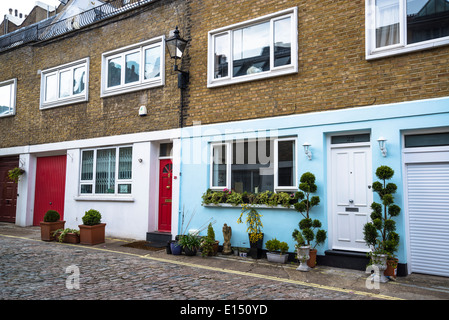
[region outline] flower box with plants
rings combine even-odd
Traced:
[[[105,228],[106,224],[101,222],[101,215],[99,211],[93,209],[89,209],[91,210],[86,211],[84,216],[82,218],[83,224],[79,225],[80,231],[80,244],[94,245],[106,242],[105,241]]]
[[[310,210],[319,204],[320,200],[319,196],[312,196],[311,194],[316,192],[317,188],[315,181],[315,176],[309,172],[305,172],[300,179],[299,189],[301,190],[298,194],[298,201],[294,205],[296,211],[300,212],[303,217],[298,224],[299,228],[293,231],[292,236],[295,240],[301,239],[301,238],[305,240],[307,246],[309,246],[309,260],[307,261],[307,265],[312,268],[316,266],[316,247],[324,243],[327,237],[327,234],[325,230],[319,229],[322,225],[318,219],[310,219]],[[302,236],[300,238],[298,234]]]
[[[288,258],[288,254],[286,254],[289,248],[288,244],[286,242],[282,242],[274,238],[275,239],[268,240],[265,244],[265,246],[268,251],[266,254],[267,256],[267,260],[271,262],[284,263],[284,264],[287,262]]]
[[[76,243],[80,243],[80,231],[75,229],[66,228],[64,229],[59,229],[54,232],[54,235],[56,239],[56,241],[60,242],[76,244]]]
[[[60,213],[54,210],[48,210],[45,214],[43,219],[44,220],[40,222],[41,234],[41,240],[46,241],[52,241],[55,239],[54,235],[54,231],[55,231],[59,229],[64,229],[65,221],[61,220],[60,219]]]
[[[254,206],[247,204],[243,204],[241,213],[236,223],[243,223],[242,216],[246,214],[245,222],[247,226],[247,230],[246,231],[248,234],[250,245],[250,256],[255,259],[260,259],[262,255],[263,236],[264,236],[262,231],[263,225],[261,221],[262,216]]]
[[[384,282],[389,281],[385,277],[383,273],[387,268],[387,259],[394,259],[394,254],[398,248],[400,239],[396,231],[396,223],[392,218],[398,216],[401,210],[400,207],[395,204],[393,194],[397,191],[397,186],[393,183],[387,183],[386,181],[391,179],[394,174],[394,170],[387,166],[379,166],[376,171],[376,176],[383,182],[377,181],[372,184],[372,188],[379,196],[381,203],[373,202],[371,206],[372,212],[370,216],[372,221],[365,224],[363,233],[365,242],[369,246],[371,250],[368,254],[370,258],[370,264],[375,265],[381,272],[379,281]],[[389,263],[397,266],[397,262]],[[393,277],[396,271],[393,270]]]
[[[249,193],[247,192],[239,193],[226,188],[221,191],[215,191],[208,189],[202,196],[202,205],[229,206],[242,206],[246,204],[251,204],[252,206],[262,208],[267,207],[276,208],[274,207],[283,208],[292,208],[293,205],[297,200],[298,193],[276,192],[267,191],[256,193]]]

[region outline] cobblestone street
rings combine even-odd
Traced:
[[[22,239],[0,237],[0,299],[23,299],[90,300],[113,299],[122,300],[151,299],[182,300],[187,299],[216,300],[229,299],[234,300],[249,299],[268,300],[279,299],[283,300],[294,299],[370,299],[370,297],[304,286],[293,283],[286,283],[228,272],[220,272],[179,264],[156,261],[140,256],[117,252],[97,250],[81,246],[73,246],[50,242],[35,241]],[[75,274],[74,270],[79,270],[79,289],[67,289],[67,285],[73,287]]]

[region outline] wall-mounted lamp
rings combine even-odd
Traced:
[[[377,142],[378,140],[380,150],[384,158],[385,156],[386,158],[387,153],[386,144],[387,139],[383,138],[385,137],[382,137],[382,136],[377,139]]]
[[[179,35],[179,31],[177,26],[173,33],[173,36],[165,41],[170,57],[175,60],[173,68],[174,71],[178,72],[178,86],[181,90],[180,99],[180,112],[179,125],[181,129],[183,126],[183,112],[184,106],[183,89],[186,88],[189,81],[189,72],[179,70],[177,63],[177,60],[182,58],[185,49],[188,41],[183,39]]]
[[[309,160],[313,159],[312,158],[312,154],[310,150],[310,148],[311,144],[307,142],[306,141],[303,145],[305,153]]]
[[[177,60],[182,58],[185,49],[188,41],[183,39],[179,35],[179,31],[177,26],[173,33],[172,37],[166,40],[166,45],[169,52],[170,57],[175,60],[174,67],[173,65],[173,70],[178,72],[178,88],[185,89],[189,80],[189,72],[179,70],[177,63]]]

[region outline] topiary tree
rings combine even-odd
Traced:
[[[88,226],[100,224],[101,220],[101,215],[99,211],[93,209],[89,209],[91,210],[86,211],[84,217],[83,215],[82,220],[84,225],[90,225]]]
[[[319,245],[323,244],[327,237],[326,231],[318,228],[322,226],[321,222],[317,219],[312,220],[309,215],[311,209],[319,204],[320,200],[319,196],[311,196],[312,193],[316,192],[317,188],[315,181],[315,177],[311,172],[306,172],[300,177],[299,191],[297,194],[298,202],[294,204],[295,209],[304,217],[298,224],[299,228],[293,231],[292,236],[295,240],[302,239],[309,245],[315,240],[315,245],[311,248],[314,249]]]
[[[48,210],[45,214],[43,220],[45,222],[56,222],[56,221],[60,220],[60,215],[57,211],[53,210]]]
[[[394,174],[394,170],[387,166],[379,166],[376,171],[376,175],[382,182],[377,181],[373,183],[372,188],[380,197],[381,203],[373,202],[371,206],[372,212],[370,217],[372,221],[365,224],[363,233],[365,242],[370,246],[373,252],[378,253],[385,253],[391,256],[397,251],[399,244],[399,235],[395,232],[396,228],[396,222],[391,218],[398,216],[402,208],[394,204],[394,199],[393,194],[397,191],[397,186],[393,183],[386,183],[386,181],[391,179]]]

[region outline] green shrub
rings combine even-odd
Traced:
[[[60,215],[57,211],[53,210],[49,210],[45,213],[44,218],[44,222],[56,222],[56,221],[60,220]]]
[[[89,209],[91,210],[85,212],[85,214],[82,218],[83,224],[86,225],[95,225],[100,223],[101,221],[101,215],[99,211],[93,209]]]

